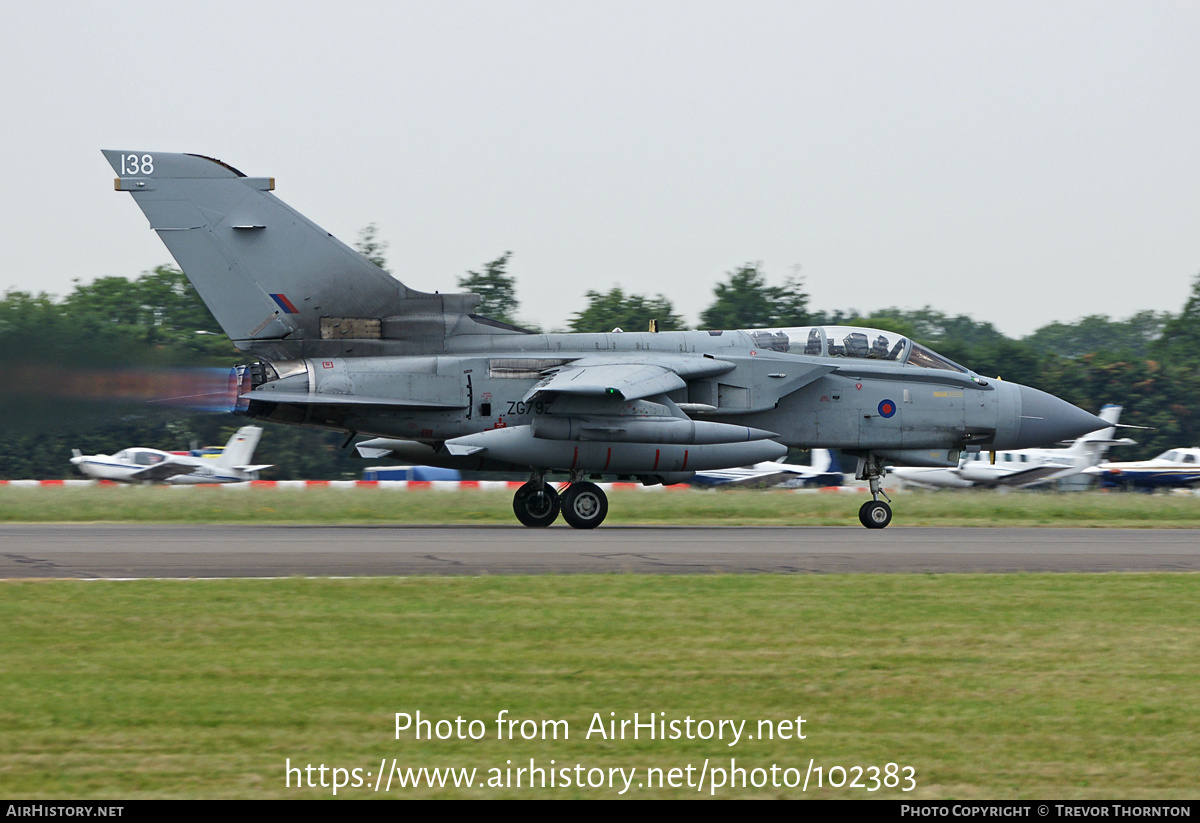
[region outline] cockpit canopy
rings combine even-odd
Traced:
[[[787,353],[890,361],[908,365],[966,373],[966,369],[902,335],[884,330],[847,326],[814,326],[777,329],[752,329],[744,330],[761,349]]]
[[[1187,464],[1200,464],[1200,458],[1197,454],[1182,450],[1177,450],[1173,449],[1163,453],[1155,459],[1174,463]]]
[[[146,466],[154,465],[167,459],[168,455],[160,451],[141,448],[132,448],[123,450],[114,456],[118,460]]]

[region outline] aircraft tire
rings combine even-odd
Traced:
[[[579,529],[592,529],[601,524],[607,515],[608,503],[605,493],[596,484],[588,482],[572,483],[562,495],[562,516],[570,526]]]
[[[557,518],[560,511],[560,499],[555,489],[550,484],[536,484],[531,481],[520,487],[514,496],[513,505],[514,512],[518,520],[527,527],[549,527]]]
[[[891,507],[885,502],[873,500],[863,504],[859,511],[859,518],[862,525],[870,529],[881,529],[890,524],[892,517]]]

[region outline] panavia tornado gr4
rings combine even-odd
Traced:
[[[245,417],[346,432],[371,437],[356,446],[362,455],[467,470],[526,471],[531,479],[514,494],[513,511],[525,526],[545,527],[561,516],[574,528],[594,528],[605,519],[609,503],[595,479],[633,480],[649,485],[681,483],[697,472],[777,460],[791,447],[840,449],[857,463],[855,477],[869,481],[872,495],[858,513],[867,528],[887,527],[893,515],[879,484],[889,466],[955,467],[962,449],[991,451],[1046,446],[1108,426],[1104,420],[1037,389],[983,377],[894,332],[842,326],[651,333],[537,334],[478,315],[479,295],[423,293],[410,289],[275,197],[273,178],[247,176],[224,162],[195,154],[105,150],[119,191],[129,192],[234,344],[258,360],[235,368],[231,380],[231,409]],[[562,474],[569,482],[558,491],[545,479]]]

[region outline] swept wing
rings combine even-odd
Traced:
[[[737,364],[705,356],[681,357],[668,355],[650,358],[618,359],[599,357],[581,358],[563,366],[530,389],[523,399],[527,401],[540,393],[558,392],[562,394],[608,396],[630,401],[666,393],[684,388],[690,379],[717,376],[733,370]]]

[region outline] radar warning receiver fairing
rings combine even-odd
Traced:
[[[893,516],[879,485],[888,465],[957,466],[961,449],[976,446],[990,450],[1045,446],[1108,426],[1105,421],[1037,389],[982,377],[901,335],[886,331],[844,326],[656,333],[537,334],[475,314],[479,295],[426,293],[411,289],[274,197],[274,178],[250,178],[225,163],[201,155],[105,150],[119,191],[129,192],[234,344],[260,360],[234,369],[230,395],[235,413],[266,420],[371,436],[356,446],[363,456],[468,470],[526,471],[531,479],[514,495],[514,514],[526,526],[549,526],[561,514],[572,527],[592,528],[604,521],[609,503],[594,479],[633,479],[649,485],[682,483],[699,471],[736,467],[781,458],[789,448],[836,448],[857,461],[856,478],[869,480],[873,498],[860,508],[860,522],[871,528],[884,528]],[[569,480],[560,495],[545,479],[558,472]]]

